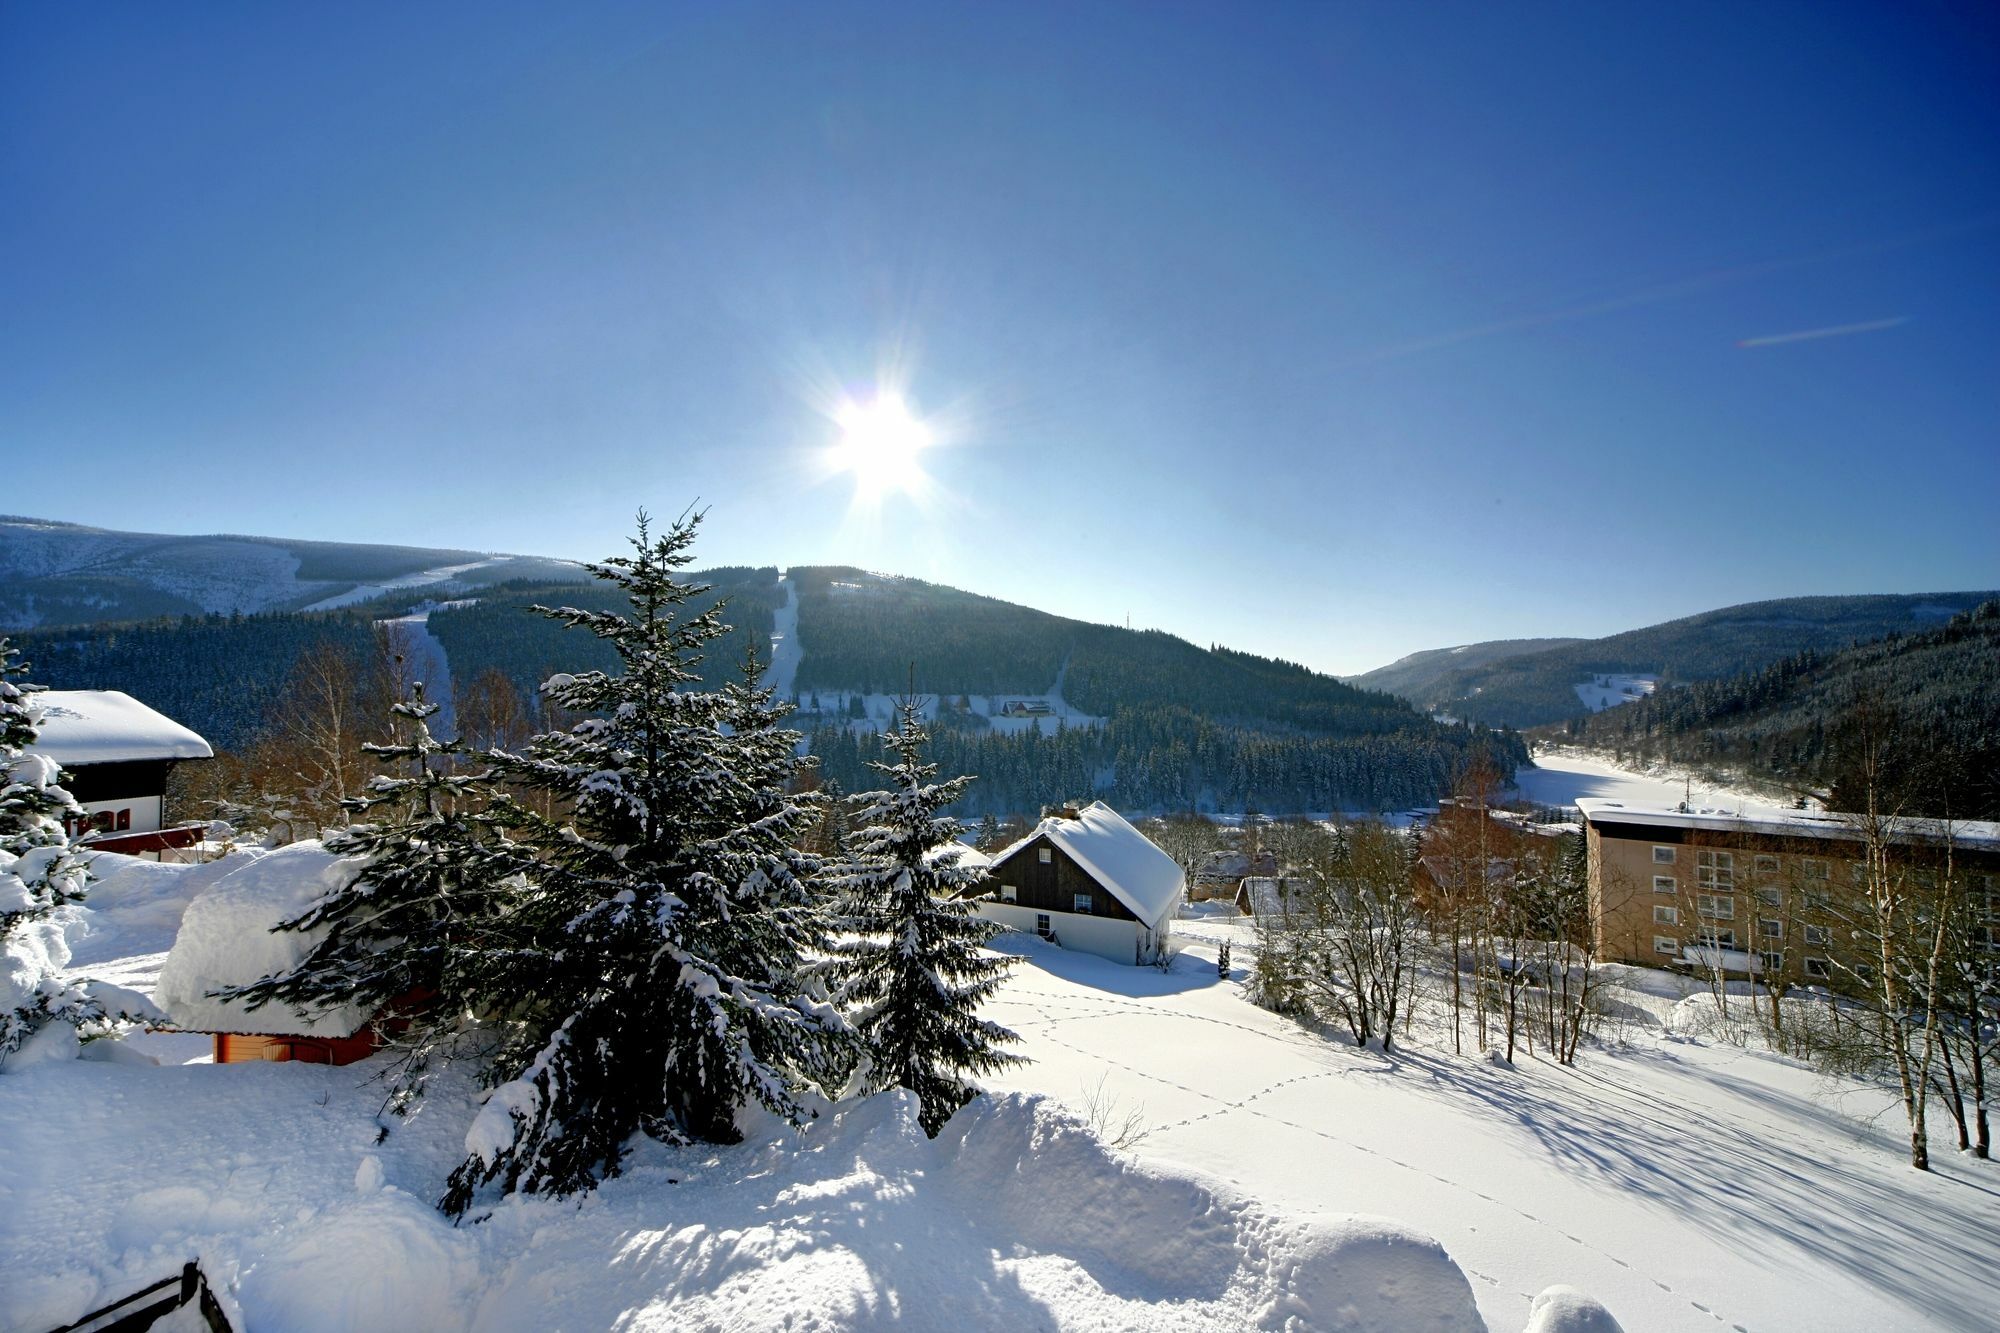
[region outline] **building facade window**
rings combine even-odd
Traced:
[[[1655,864],[1673,864],[1675,860],[1675,847],[1654,845],[1652,849],[1652,859]]]
[[[1092,898],[1090,894],[1084,893],[1073,894],[1073,911],[1078,914],[1092,914]]]
[[[1815,858],[1805,858],[1800,863],[1800,873],[1802,880],[1822,882],[1830,881],[1832,876],[1831,863],[1827,860]]]
[[[1756,877],[1761,878],[1772,878],[1778,874],[1779,866],[1778,856],[1773,855],[1759,854],[1755,856],[1753,869]]]
[[[1783,970],[1783,952],[1765,951],[1758,955],[1766,974],[1777,973]]]
[[[1812,945],[1825,946],[1830,943],[1830,931],[1826,926],[1806,925],[1804,929],[1804,938],[1806,943]]]
[[[1831,974],[1830,962],[1826,959],[1809,957],[1804,960],[1804,969],[1807,976],[1822,980],[1830,978]]]
[[[1653,910],[1653,919],[1656,924],[1678,925],[1677,909],[1673,906],[1665,905],[1656,905]]]
[[[1009,903],[1017,902],[1018,895],[1016,886],[1004,883],[1001,887],[1001,901]]]
[[[1039,863],[1048,864],[1052,863],[1052,850],[1045,847],[1038,850]]]
[[[1677,881],[1674,876],[1666,875],[1654,875],[1653,880],[1653,889],[1654,893],[1671,894],[1677,893]]]
[[[1720,929],[1712,927],[1702,927],[1698,934],[1698,942],[1705,947],[1734,950],[1736,946],[1736,937],[1733,929]]]
[[[1710,894],[1698,894],[1697,899],[1698,914],[1706,918],[1727,920],[1734,918],[1734,902],[1732,897]]]
[[[1038,913],[1036,917],[1036,932],[1045,938],[1052,934],[1051,919],[1050,915],[1046,913]]]
[[[1760,937],[1768,939],[1781,939],[1785,933],[1781,919],[1763,918],[1758,923]]]
[[[1761,905],[1775,909],[1782,909],[1783,903],[1783,895],[1780,889],[1766,887],[1756,889],[1756,898]]]
[[[1708,849],[1697,850],[1697,888],[1728,891],[1734,888],[1734,860],[1733,853]]]
[[[1677,955],[1679,951],[1679,941],[1673,936],[1655,936],[1653,940],[1654,949],[1657,954],[1668,955]]]

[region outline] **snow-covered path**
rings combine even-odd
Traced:
[[[1034,1064],[992,1081],[1077,1099],[1100,1081],[1123,1113],[1142,1104],[1151,1131],[1138,1154],[1217,1177],[1286,1213],[1361,1212],[1396,1217],[1437,1237],[1468,1275],[1491,1328],[1519,1328],[1533,1293],[1566,1282],[1599,1297],[1629,1329],[1989,1328],[1994,1227],[2000,1226],[2000,1168],[1960,1161],[1940,1142],[1941,1169],[1928,1179],[1900,1164],[1895,1121],[1868,1124],[1827,1108],[1810,1071],[1754,1052],[1640,1036],[1623,1052],[1595,1052],[1573,1071],[1523,1058],[1515,1070],[1421,1045],[1390,1058],[1312,1035],[1243,1001],[1238,981],[1219,982],[1209,949],[1189,949],[1170,976],[1024,942],[1033,964],[1015,969],[991,1015],[1021,1031]],[[1871,1114],[1887,1102],[1860,1094]]]
[[[336,609],[380,597],[390,592],[445,582],[465,573],[499,563],[510,557],[494,556],[482,560],[424,570],[379,583],[358,585],[345,592],[316,601],[303,609],[307,611],[323,611]]]
[[[765,688],[773,690],[779,699],[788,700],[793,697],[796,676],[803,657],[803,650],[798,637],[798,600],[796,584],[785,575],[780,575],[786,591],[786,603],[774,611],[774,623],[769,646],[769,662],[762,683]]]
[[[414,677],[425,685],[425,701],[439,705],[439,711],[431,723],[433,733],[441,737],[452,737],[457,734],[453,682],[444,645],[428,628],[428,616],[433,608],[428,604],[413,614],[376,623],[391,629],[398,637],[397,650],[405,654]]]

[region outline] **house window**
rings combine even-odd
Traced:
[[[1824,980],[1830,978],[1831,972],[1829,961],[1823,958],[1809,958],[1804,959],[1804,969],[1807,976],[1817,979]]]
[[[1758,925],[1760,936],[1767,939],[1782,939],[1784,935],[1784,929],[1782,921],[1778,919],[1764,918],[1759,920]]]
[[[1663,846],[1655,845],[1652,849],[1652,859],[1655,864],[1673,864],[1675,860],[1675,848],[1671,846]]]
[[[1673,906],[1667,905],[1656,905],[1653,910],[1653,919],[1656,924],[1678,925],[1677,909]]]
[[[120,831],[129,830],[131,822],[131,813],[130,808],[118,810],[116,818],[116,829]]]
[[[1001,901],[1009,903],[1017,902],[1017,887],[1010,884],[1002,884],[1001,889]]]
[[[1653,940],[1654,949],[1656,953],[1666,955],[1676,955],[1679,951],[1679,944],[1677,938],[1670,936],[1655,936]]]
[[[1760,854],[1754,857],[1754,875],[1759,878],[1771,878],[1777,875],[1779,867],[1778,857],[1774,855]]]
[[[1736,939],[1733,929],[1720,929],[1705,927],[1698,932],[1698,943],[1705,947],[1724,949],[1736,949]]]
[[[1052,850],[1045,847],[1038,850],[1039,863],[1048,864],[1052,863]]]
[[[1733,853],[1704,849],[1697,852],[1697,888],[1730,891],[1734,886],[1734,868]]]
[[[1804,936],[1806,944],[1824,946],[1830,945],[1830,931],[1826,926],[1806,925],[1804,929]]]
[[[1038,913],[1036,917],[1036,932],[1045,938],[1052,934],[1051,919],[1048,913]]]
[[[1734,918],[1734,903],[1731,897],[1700,893],[1697,897],[1698,914],[1706,918],[1726,920]]]
[[[1677,893],[1677,881],[1674,876],[1662,875],[1655,875],[1653,879],[1653,889],[1654,893],[1671,894]]]
[[[1078,914],[1092,914],[1092,896],[1087,893],[1078,893],[1073,895],[1073,911]]]

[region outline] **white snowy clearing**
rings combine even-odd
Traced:
[[[1794,809],[1790,804],[1747,789],[1716,784],[1700,776],[1665,767],[1646,773],[1623,767],[1599,756],[1544,747],[1536,749],[1532,766],[1517,770],[1513,791],[1526,800],[1553,807],[1572,807],[1580,797],[1619,801],[1629,805],[1673,808],[1685,799],[1691,809],[1723,809],[1744,814],[1783,813]]]
[[[1699,1037],[1673,978],[1627,971],[1622,1039],[1591,1050],[1577,1069],[1449,1056],[1433,1030],[1393,1057],[1308,1032],[1243,1000],[1241,963],[1255,943],[1244,919],[1219,914],[1182,923],[1194,941],[1169,972],[1123,966],[1015,936],[1004,942],[1023,957],[988,1014],[1021,1032],[1024,1065],[927,1142],[899,1097],[832,1110],[802,1136],[761,1118],[733,1149],[638,1147],[626,1174],[581,1201],[513,1200],[456,1229],[430,1206],[461,1150],[475,1096],[451,1078],[422,1113],[378,1142],[381,1064],[143,1065],[132,1053],[187,1059],[192,1039],[150,1037],[0,1076],[0,1329],[46,1330],[198,1258],[247,1329],[668,1329],[713,1328],[1411,1329],[1576,1330],[1607,1327],[1586,1291],[1630,1330],[1991,1328],[2000,1167],[1963,1160],[1940,1138],[1931,1177],[1904,1166],[1887,1098],[1856,1083],[1827,1084],[1794,1062]],[[149,989],[186,883],[218,871],[99,858],[98,908],[73,913],[77,968]],[[1095,1101],[1113,1137],[1136,1112],[1132,1150],[1115,1152],[1055,1104]],[[1219,979],[1211,940],[1233,939],[1238,968]]]
[[[347,590],[312,603],[303,609],[307,611],[328,611],[375,599],[391,592],[449,582],[466,573],[500,563],[510,557],[495,555],[482,560],[428,569],[376,583],[355,585]]]
[[[1614,674],[1596,676],[1573,687],[1580,700],[1593,713],[1650,696],[1657,690],[1660,678],[1657,674]]]

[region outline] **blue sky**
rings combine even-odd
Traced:
[[[122,528],[432,544],[592,558],[615,549],[634,509],[709,505],[705,562],[853,563],[932,579],[1089,619],[1153,626],[1348,673],[1426,646],[1537,634],[1601,634],[1733,602],[1793,594],[1994,587],[2000,570],[2000,42],[1974,6],[935,6],[104,5],[0,7],[0,450],[35,477],[0,509]],[[854,478],[826,469],[836,401],[893,384],[936,433],[925,492],[856,505]]]

